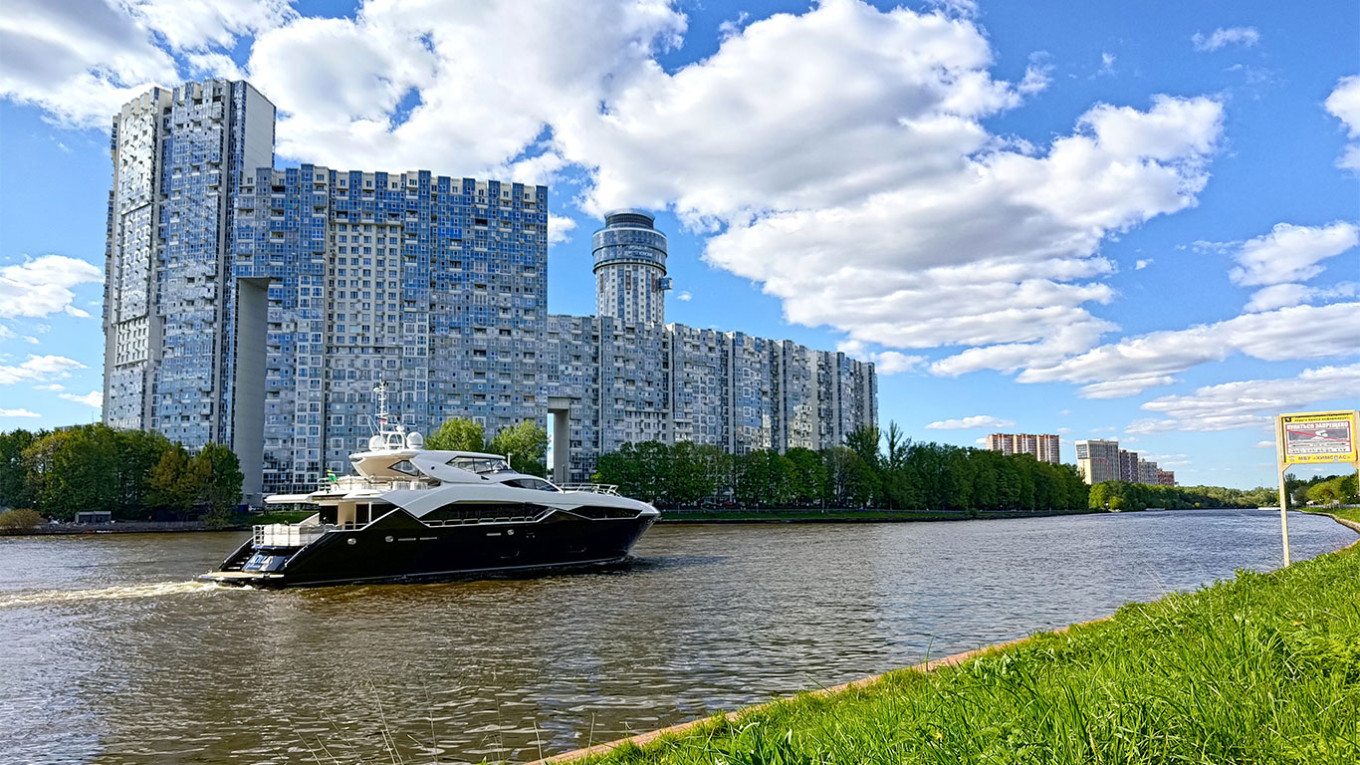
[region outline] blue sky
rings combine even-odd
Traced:
[[[110,178],[107,125],[116,107],[147,86],[212,76],[247,77],[280,108],[276,163],[311,161],[333,167],[499,177],[550,184],[554,219],[550,264],[550,311],[593,312],[588,238],[604,208],[652,208],[671,240],[669,320],[798,341],[879,362],[881,422],[897,421],[912,438],[970,445],[989,432],[1060,432],[1068,462],[1077,438],[1116,438],[1190,482],[1243,487],[1274,484],[1269,417],[1278,412],[1360,406],[1360,13],[1346,0],[1295,6],[1267,2],[937,3],[638,1],[502,3],[384,0],[357,4],[276,0],[10,0],[0,14],[0,429],[48,427],[97,418],[103,339],[99,323],[106,197]]]

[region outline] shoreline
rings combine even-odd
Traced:
[[[656,523],[660,525],[706,525],[846,524],[987,521],[1113,514],[1103,510],[1043,511],[1017,511],[943,512],[898,510],[791,510],[663,511]],[[120,521],[109,524],[76,524],[45,525],[27,529],[0,529],[0,538],[35,536],[87,536],[117,534],[231,532],[249,532],[256,523],[234,524],[214,528],[201,521]],[[1325,515],[1360,532],[1360,526],[1326,513],[1291,508],[1291,512]],[[1196,508],[1183,510],[1133,511],[1126,512],[1191,512],[1201,510],[1248,510],[1252,508]]]
[[[717,723],[735,723],[745,718],[803,698],[828,700],[850,691],[866,688],[882,681],[889,676],[905,673],[930,674],[942,669],[957,667],[976,659],[998,654],[1038,641],[1108,622],[1116,617],[1116,613],[1007,641],[987,645],[966,651],[869,676],[845,683],[772,699],[768,701],[607,742],[534,760],[525,765],[562,765],[603,756],[620,749],[638,749],[666,737],[681,737]],[[1360,535],[1360,523],[1325,512],[1311,512],[1315,515],[1324,515]],[[1310,560],[1333,556],[1360,545],[1360,537],[1348,545]],[[1288,570],[1276,569],[1265,576]],[[1165,600],[1166,596],[1146,605]]]

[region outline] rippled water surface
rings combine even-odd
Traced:
[[[1231,576],[1235,568],[1272,569],[1280,563],[1279,514],[1249,511],[1193,511],[954,523],[656,526],[636,545],[634,562],[614,569],[537,578],[267,592],[225,589],[190,582],[241,543],[241,533],[0,538],[0,762],[136,763],[437,762],[524,761],[805,689],[840,683],[922,660],[1110,613],[1127,600],[1145,600]],[[1293,556],[1302,559],[1348,545],[1356,535],[1326,518],[1291,515]]]

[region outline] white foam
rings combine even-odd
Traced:
[[[25,607],[96,600],[118,600],[156,597],[213,591],[220,588],[215,584],[192,581],[179,581],[130,585],[84,590],[54,590],[24,593],[10,596],[0,596],[0,608]]]

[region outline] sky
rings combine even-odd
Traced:
[[[1221,0],[1072,2],[959,0],[909,3],[680,0],[361,0],[7,0],[0,12],[0,429],[52,427],[98,419],[103,343],[100,321],[111,114],[146,88],[214,76],[249,80],[279,108],[275,164],[489,177],[550,185],[549,311],[593,313],[590,238],[606,209],[651,209],[670,242],[667,320],[793,341],[877,362],[880,418],[916,439],[974,446],[989,432],[1060,433],[1065,461],[1075,462],[1074,440],[1107,437],[1177,473],[1178,483],[1248,487],[1276,484],[1271,422],[1275,413],[1360,407],[1360,15],[1353,0],[1296,4]],[[1340,464],[1294,471],[1342,472]]]

